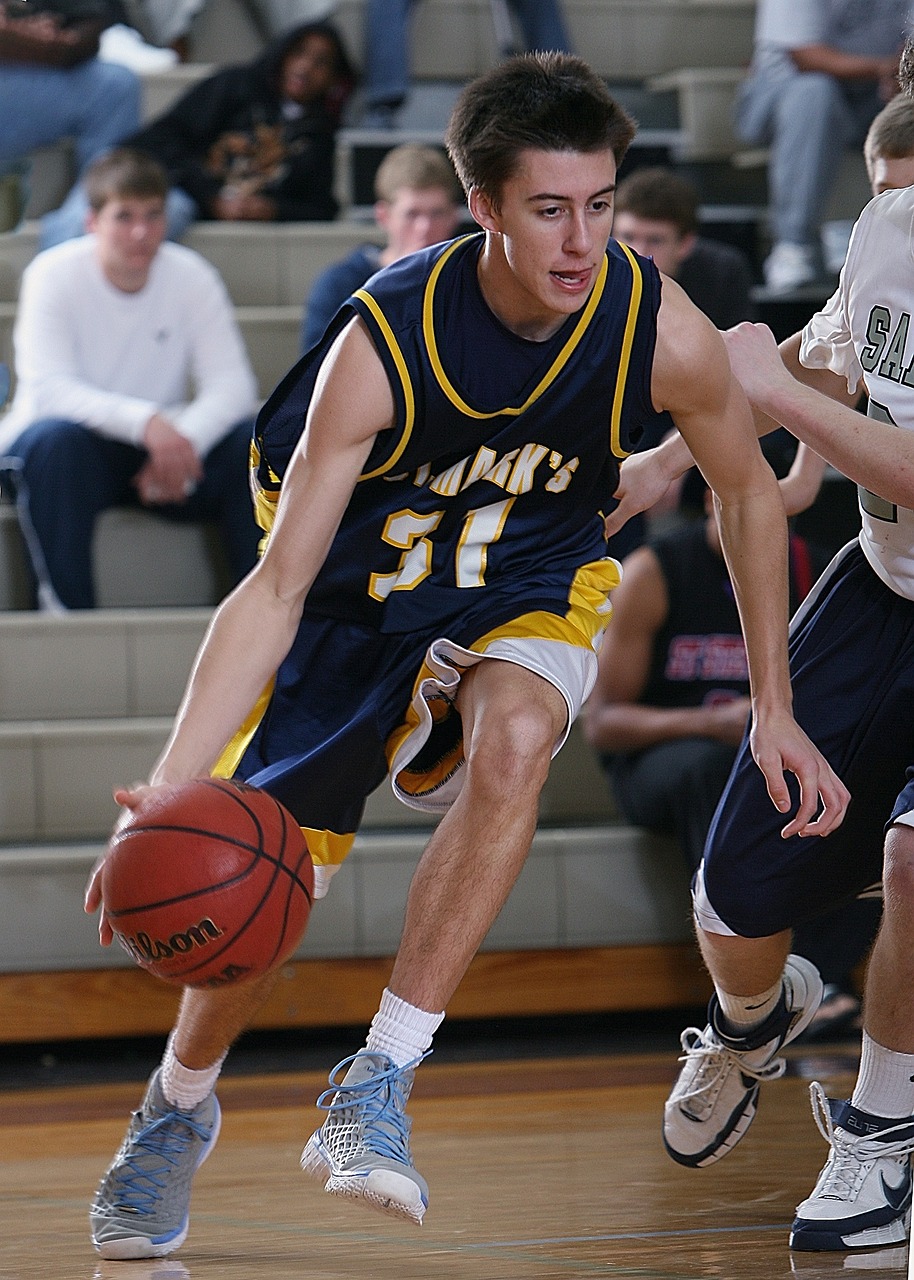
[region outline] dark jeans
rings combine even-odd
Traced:
[[[84,609],[96,606],[92,574],[92,542],[96,518],[107,509],[120,506],[142,507],[132,481],[147,459],[145,450],[105,438],[77,423],[46,418],[27,427],[9,452],[22,462],[16,480],[20,512],[37,582],[51,589],[66,609]],[[143,508],[179,523],[205,522],[218,524],[234,582],[240,580],[255,563],[260,532],[254,520],[248,484],[249,451],[252,422],[238,423],[204,458],[204,478],[184,503]]]

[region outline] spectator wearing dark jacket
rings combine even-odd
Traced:
[[[125,145],[147,152],[159,161],[169,175],[168,234],[174,240],[195,220],[291,221],[332,219],[338,209],[333,194],[335,134],[343,104],[355,77],[342,40],[333,25],[320,22],[300,25],[273,41],[259,57],[249,63],[222,69],[190,89],[167,112],[128,139]],[[83,234],[81,222],[68,230],[70,235]]]

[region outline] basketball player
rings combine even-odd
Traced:
[[[737,587],[752,675],[755,754],[787,834],[824,835],[841,821],[848,793],[792,719],[786,657],[786,534],[783,506],[717,331],[653,265],[610,240],[616,172],[634,127],[586,63],[552,52],[507,60],[463,90],[446,141],[481,232],[401,259],[360,291],[264,406],[256,433],[256,508],[270,536],[260,564],[215,614],[151,787],[216,773],[234,773],[281,798],[306,830],[322,893],[351,845],[365,798],[388,772],[405,803],[444,814],[418,865],[409,891],[401,946],[365,1046],[335,1069],[322,1102],[329,1116],[304,1147],[303,1168],[326,1189],[419,1223],[427,1206],[427,1185],[412,1163],[406,1107],[416,1065],[427,1055],[448,1001],[515,882],[530,847],[548,766],[594,681],[597,649],[619,569],[605,554],[603,509],[617,485],[619,463],[656,411],[670,410],[719,498],[723,537]],[[99,1187],[91,1215],[92,1239],[104,1258],[162,1256],[178,1248],[187,1231],[191,1177],[215,1141],[219,1112],[213,1089],[228,1047],[269,993],[272,979],[185,993],[178,1022],[121,1149]],[[117,802],[135,808],[149,787],[118,790]],[[86,893],[89,910],[100,905],[97,874]],[[791,800],[785,770],[800,782]]]
[[[792,630],[791,655],[796,714],[846,781],[854,798],[843,825],[818,842],[780,837],[744,746],[710,833],[693,891],[698,938],[715,986],[706,1029],[683,1032],[684,1066],[665,1108],[664,1139],[671,1156],[687,1166],[705,1166],[723,1157],[744,1135],[755,1114],[760,1083],[784,1072],[779,1046],[791,1037],[793,991],[816,980],[807,963],[789,955],[791,927],[849,899],[882,879],[886,909],[867,972],[861,1069],[850,1101],[828,1100],[819,1084],[812,1085],[814,1115],[831,1151],[814,1190],[799,1206],[789,1242],[796,1251],[841,1251],[900,1243],[907,1238],[911,1199],[911,1154],[914,1149],[914,874],[914,389],[914,348],[909,333],[914,287],[914,191],[909,187],[879,194],[864,210],[855,227],[838,290],[820,313],[778,350],[765,326],[741,325],[726,335],[731,361],[756,410],[784,426],[859,485],[863,530],[833,561],[798,613]],[[909,97],[914,93],[914,43],[907,43],[900,81]],[[672,442],[638,465],[662,470],[682,447]],[[870,400],[868,418],[848,407],[864,387]],[[624,505],[642,506],[631,490]]]

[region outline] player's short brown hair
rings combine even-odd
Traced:
[[[446,147],[465,191],[477,187],[497,205],[504,185],[516,172],[523,150],[596,152],[610,149],[619,165],[637,129],[633,120],[609,92],[603,80],[580,58],[560,52],[534,52],[505,60],[469,84],[460,95],[445,134]]]
[[[904,94],[895,97],[881,110],[871,123],[864,145],[864,155],[869,170],[877,158],[896,159],[914,156],[914,99]]]
[[[159,162],[145,152],[128,148],[116,148],[97,159],[88,167],[83,179],[83,184],[91,209],[97,214],[110,200],[128,197],[165,199],[170,188],[166,172]]]

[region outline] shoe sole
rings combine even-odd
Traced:
[[[909,1236],[911,1214],[909,1208],[903,1216],[881,1226],[854,1233],[841,1234],[824,1222],[810,1229],[804,1227],[799,1230],[792,1230],[789,1239],[789,1248],[798,1252],[836,1252],[893,1245],[906,1242]]]
[[[380,1169],[351,1174],[335,1173],[332,1160],[317,1133],[310,1138],[303,1151],[300,1162],[302,1170],[320,1184],[328,1194],[360,1202],[386,1215],[421,1225],[427,1207],[416,1184],[394,1170]]]
[[[98,1242],[93,1234],[92,1242],[101,1259],[125,1261],[149,1258],[163,1258],[176,1251],[185,1242],[189,1229],[189,1212],[184,1222],[176,1235],[165,1240],[158,1241],[143,1235],[120,1237],[107,1241]],[[194,1173],[201,1167],[215,1146],[221,1127],[221,1111],[217,1110],[216,1118],[211,1138],[203,1149],[200,1158],[195,1166]]]
[[[717,1162],[738,1144],[750,1127],[757,1112],[760,1083],[756,1083],[742,1107],[734,1111],[723,1128],[710,1144],[701,1151],[693,1153],[684,1153],[674,1150],[667,1141],[665,1128],[662,1132],[663,1145],[669,1156],[677,1163],[690,1168],[706,1167]],[[824,986],[818,970],[812,963],[802,957],[791,954],[785,969],[790,969],[801,976],[806,986],[804,1004],[818,988],[818,995],[792,1027],[780,1048],[796,1041],[811,1022],[822,1001]]]

